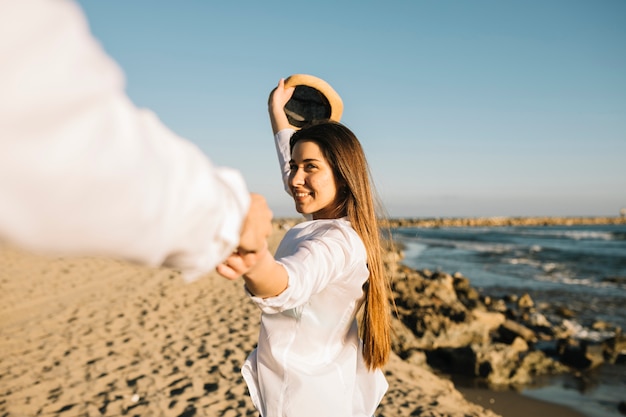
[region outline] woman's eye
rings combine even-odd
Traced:
[[[313,169],[317,168],[317,166],[311,163],[310,163],[306,165],[306,168],[309,169]]]

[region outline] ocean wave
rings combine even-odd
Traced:
[[[590,278],[574,277],[568,270],[558,271],[551,270],[544,273],[537,273],[534,278],[538,281],[556,283],[571,286],[576,286],[599,289],[625,289],[625,286],[611,282],[600,281]]]
[[[504,262],[513,265],[525,265],[532,266],[538,268],[541,266],[541,262],[539,261],[526,258],[508,258],[510,259],[505,259]]]
[[[612,331],[602,331],[590,329],[585,327],[576,321],[565,319],[562,324],[574,337],[581,340],[585,340],[599,342],[608,339],[616,334]]]
[[[441,239],[423,238],[419,240],[429,246],[440,246],[475,252],[501,254],[521,250],[525,248],[524,246],[515,244],[507,243],[484,242]]]
[[[415,240],[411,240],[407,239],[408,240],[403,240],[404,248],[403,250],[405,258],[415,258],[419,257],[424,250],[429,246],[421,242]]]
[[[432,269],[458,270],[473,274],[484,282],[510,277],[524,281],[529,285],[562,285],[564,291],[584,292],[592,289],[600,294],[607,294],[615,291],[625,295],[626,283],[602,279],[608,276],[626,276],[626,264],[623,255],[624,241],[602,242],[620,234],[624,228],[569,229],[557,228],[548,229],[507,227],[490,229],[450,229],[406,230],[402,233],[394,233],[396,240],[410,244],[405,251],[405,261],[417,265],[429,265]]]
[[[522,265],[529,266],[537,270],[539,274],[546,275],[551,275],[558,274],[562,275],[569,274],[570,272],[566,265],[561,263],[551,261],[549,262],[544,262],[539,260],[527,258],[522,257],[522,258],[517,257],[515,258],[511,258],[503,259],[503,262],[512,265]]]
[[[557,238],[575,240],[601,240],[606,241],[621,240],[620,235],[609,231],[587,230],[526,230],[516,229],[514,234],[526,237],[551,238]]]

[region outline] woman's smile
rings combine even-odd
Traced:
[[[333,170],[325,158],[319,146],[315,142],[304,140],[297,143],[293,148],[290,169],[289,183],[298,213],[313,215],[312,219],[331,218],[337,218],[337,188]]]

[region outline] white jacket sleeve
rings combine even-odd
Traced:
[[[154,266],[165,265],[180,269],[191,279],[210,271],[236,247],[242,223],[249,206],[249,195],[242,177],[235,170],[215,167],[197,147],[172,133],[150,112],[136,108],[125,95],[123,74],[91,35],[81,10],[73,3],[63,0],[0,0],[0,162],[0,237],[31,250],[77,255],[94,255],[121,258]]]

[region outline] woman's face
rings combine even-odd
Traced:
[[[314,142],[302,140],[293,145],[292,158],[290,162],[290,170],[289,183],[295,203],[296,209],[299,213],[312,215],[313,219],[328,219],[341,217],[338,208],[338,196],[336,180],[331,167],[325,158],[319,146]]]

